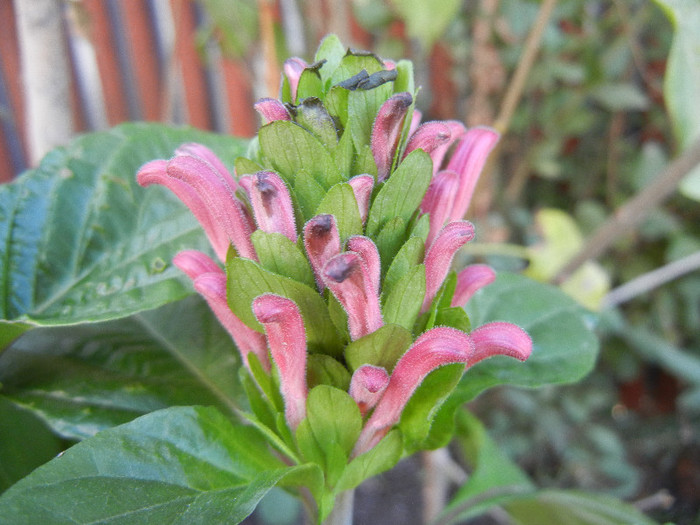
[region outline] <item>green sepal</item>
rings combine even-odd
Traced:
[[[342,245],[349,237],[355,235],[361,235],[363,231],[362,222],[359,209],[352,187],[347,183],[341,183],[333,186],[326,194],[319,204],[314,215],[325,214],[331,214],[335,216],[337,226]]]
[[[245,157],[237,157],[234,163],[235,167],[236,175],[239,178],[244,175],[253,174],[263,170],[263,167],[251,160]]]
[[[313,176],[315,180],[327,189],[342,179],[334,163],[330,153],[316,136],[293,122],[280,120],[268,124],[260,128],[258,135],[262,152],[272,167],[284,180],[289,186],[293,187],[298,173],[303,170]]]
[[[392,261],[386,273],[382,286],[382,303],[383,303],[399,280],[405,276],[411,270],[423,262],[425,251],[424,241],[417,237],[410,237],[402,246]]]
[[[295,114],[295,121],[313,134],[329,151],[333,152],[336,148],[338,144],[338,135],[334,121],[319,98],[313,97],[305,98],[294,110]]]
[[[411,397],[403,411],[398,427],[402,430],[404,441],[404,446],[408,454],[412,453],[423,448],[423,443],[429,434],[433,420],[440,407],[459,382],[464,372],[464,364],[457,363],[444,366],[433,371],[426,377]]]
[[[384,367],[390,374],[400,358],[410,346],[413,341],[413,337],[407,329],[395,324],[386,324],[377,330],[365,336],[350,343],[345,349],[344,353],[347,364],[353,372],[362,365],[367,364]]]
[[[386,222],[379,233],[373,237],[377,246],[382,266],[382,276],[386,273],[388,265],[393,259],[405,240],[406,222],[400,217],[396,217]]]
[[[363,454],[355,458],[348,464],[337,483],[334,490],[336,494],[345,490],[353,489],[358,486],[365,480],[393,468],[401,458],[403,447],[403,442],[400,430],[394,429],[387,434],[376,446]]]
[[[262,267],[274,273],[291,278],[312,288],[316,285],[313,272],[307,259],[297,245],[284,235],[279,233],[267,233],[257,229],[250,236]]]
[[[420,204],[432,178],[432,159],[422,150],[418,149],[410,153],[402,162],[380,189],[374,200],[370,209],[366,227],[367,234],[371,237],[376,236],[380,229],[391,219],[398,216],[405,222],[409,221]]]
[[[421,264],[408,271],[393,287],[384,302],[382,310],[385,322],[398,324],[408,330],[412,329],[420,313],[426,290],[426,282],[425,265]]]
[[[308,98],[320,98],[323,94],[323,83],[320,75],[317,69],[308,67],[301,74],[297,88],[296,99],[295,103],[299,104]]]
[[[333,75],[347,52],[347,48],[341,42],[337,35],[333,34],[328,34],[320,43],[314,58],[315,62],[325,61],[319,72],[324,83],[325,90],[327,91]]]
[[[307,384],[310,389],[318,385],[329,385],[345,391],[349,390],[351,376],[345,366],[332,357],[324,354],[310,354],[307,358]]]
[[[307,221],[315,215],[315,211],[326,193],[324,187],[316,181],[314,177],[306,171],[302,169],[297,175],[294,185],[294,194],[302,215],[303,222]]]
[[[336,331],[330,319],[325,302],[315,289],[290,278],[275,274],[263,268],[254,261],[243,258],[232,258],[227,263],[227,274],[236,277],[227,279],[227,295],[230,308],[247,326],[261,333],[265,331],[253,314],[252,303],[255,298],[266,293],[273,293],[290,299],[296,303],[304,320],[309,351],[321,350],[332,355],[339,355],[341,351]]]
[[[413,95],[415,92],[413,65],[412,61],[403,59],[398,61],[396,64],[396,70],[398,74],[396,79],[394,82],[394,93],[407,92]]]

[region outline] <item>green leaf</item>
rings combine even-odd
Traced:
[[[390,373],[399,359],[409,347],[413,341],[411,333],[399,325],[386,324],[377,330],[365,336],[350,343],[345,349],[345,358],[348,365],[353,372],[365,363],[383,367]]]
[[[412,216],[422,200],[432,177],[432,161],[426,153],[420,149],[414,151],[408,155],[381,188],[374,200],[370,209],[366,227],[367,235],[373,238],[387,222],[394,217],[400,217],[406,224]]]
[[[325,195],[326,191],[322,185],[318,183],[310,173],[302,170],[297,175],[294,185],[294,196],[301,210],[303,221],[306,222],[314,216],[315,211]]]
[[[307,418],[320,447],[328,454],[333,443],[339,445],[346,457],[351,453],[362,427],[362,419],[356,403],[345,391],[326,385],[319,385],[310,390],[307,400]]]
[[[308,346],[313,350],[337,356],[341,349],[338,343],[338,336],[329,316],[325,302],[315,289],[289,278],[269,272],[251,260],[240,258],[232,258],[227,264],[227,273],[236,277],[227,281],[227,291],[229,305],[234,313],[248,326],[262,333],[263,329],[253,314],[252,307],[253,300],[260,295],[267,293],[278,294],[294,301],[299,308],[304,320]]]
[[[347,129],[348,119],[348,108],[349,90],[339,86],[333,86],[329,91],[325,97],[324,104],[329,113],[336,118],[344,129]],[[348,133],[348,139],[352,140],[350,133]]]
[[[345,366],[332,357],[324,354],[310,354],[307,358],[307,382],[309,389],[321,384],[333,386],[346,391],[349,389],[351,376]]]
[[[471,329],[471,325],[470,320],[464,309],[459,307],[451,307],[447,308],[438,308],[435,324],[437,326],[449,326],[468,333]]]
[[[394,83],[394,93],[407,92],[413,95],[415,92],[415,88],[413,67],[413,63],[409,60],[399,60],[396,64],[396,68],[398,75]]]
[[[0,354],[11,343],[21,335],[32,328],[32,325],[25,323],[17,323],[7,322],[0,320]]]
[[[9,522],[18,523],[197,523],[238,523],[250,514],[263,496],[286,477],[307,469],[303,467],[287,467],[272,454],[259,433],[250,426],[233,425],[213,408],[193,407],[178,407],[152,413],[125,425],[108,430],[78,444],[9,489],[0,499],[0,515]]]
[[[142,164],[153,159],[171,157],[175,148],[184,142],[196,141],[209,145],[227,163],[242,153],[246,143],[190,129],[176,129],[154,124],[123,124],[109,131],[84,135],[66,147],[54,150],[45,157],[37,169],[29,171],[12,183],[0,188],[0,242],[5,248],[0,265],[0,318],[43,325],[60,325],[120,318],[182,298],[193,292],[189,282],[169,261],[177,251],[187,248],[208,251],[208,242],[190,212],[165,188],[140,188],[134,176]]]
[[[670,115],[675,135],[682,151],[688,148],[700,137],[700,62],[697,57],[700,52],[700,5],[692,0],[655,0],[674,24],[675,32],[673,41],[666,65],[664,81],[664,99]],[[695,200],[700,200],[700,167],[696,167],[681,183],[680,189],[686,196]]]
[[[387,268],[391,263],[405,240],[406,226],[406,222],[400,217],[395,217],[384,224],[378,235],[374,238],[379,252],[382,269],[382,276],[387,270]]]
[[[307,259],[298,246],[283,234],[275,233],[266,233],[261,230],[257,230],[252,233],[251,239],[259,259],[260,265],[267,270],[280,275],[285,276],[312,287],[316,286],[313,272]]]
[[[496,356],[478,364],[467,371],[458,389],[460,400],[465,401],[472,399],[483,390],[497,384],[532,387],[577,381],[590,372],[594,365],[598,350],[598,341],[592,330],[592,315],[555,287],[537,282],[515,274],[500,273],[495,282],[479,291],[469,300],[466,310],[474,328],[495,320],[515,323],[527,331],[533,340],[533,352],[529,359],[523,363],[506,357]]]
[[[319,98],[311,97],[305,99],[300,105],[295,108],[295,121],[316,136],[320,141],[329,151],[333,152],[338,144],[338,136],[335,125],[332,118]]]
[[[567,525],[655,525],[655,521],[648,518],[632,505],[603,494],[595,494],[569,490],[550,489],[540,491],[529,497],[517,498],[505,504],[506,511],[518,523],[524,525],[539,525],[546,522]]]
[[[323,86],[319,72],[312,68],[306,68],[301,74],[297,88],[297,96],[296,103],[299,104],[305,99],[310,98],[316,98],[322,96]]]
[[[326,85],[327,88],[332,76],[346,54],[347,49],[340,40],[337,35],[331,34],[323,38],[317,50],[314,61],[318,62],[322,60],[326,61],[320,69],[319,72]]]
[[[357,457],[350,462],[343,472],[335,488],[336,493],[355,488],[360,485],[363,481],[392,468],[398,463],[403,450],[401,433],[396,428],[387,434],[377,445],[367,452]]]
[[[332,84],[336,84],[352,77],[364,70],[370,75],[383,69],[383,64],[377,56],[371,53],[359,52],[348,50],[335,71],[332,76]]]
[[[315,136],[295,123],[288,121],[274,121],[260,128],[258,135],[262,152],[271,164],[273,169],[278,172],[288,185],[295,187],[295,179],[300,171],[305,171],[326,189],[343,180],[334,163],[331,154]]]
[[[352,139],[349,133],[343,133],[336,148],[333,152],[334,161],[344,178],[349,179],[352,174],[352,169],[355,152]]]
[[[0,493],[44,463],[52,459],[65,448],[63,442],[38,418],[33,414],[19,407],[14,403],[0,396]]]
[[[315,215],[324,214],[331,214],[335,216],[336,222],[342,244],[349,237],[355,235],[361,235],[363,231],[363,227],[359,209],[352,187],[347,183],[340,183],[333,186],[321,201],[316,210]]]
[[[352,91],[348,94],[348,122],[345,130],[350,132],[357,151],[361,151],[363,147],[370,144],[371,133],[375,118],[381,106],[392,94],[393,83],[387,83],[368,90],[360,89]]]
[[[392,261],[387,271],[383,282],[382,291],[383,300],[390,294],[393,288],[398,282],[403,277],[410,271],[423,262],[425,251],[424,241],[417,237],[410,237],[400,249]]]
[[[399,325],[409,330],[413,328],[422,306],[426,288],[426,281],[425,266],[421,264],[412,269],[399,280],[394,286],[384,302],[382,310],[385,322]]]
[[[261,166],[255,162],[245,157],[239,157],[235,159],[235,167],[236,175],[240,177],[247,174],[254,174],[264,169]]]
[[[204,302],[197,295],[193,297],[121,320],[67,327],[40,328],[27,333],[10,346],[1,359],[0,378],[6,398],[41,419],[58,435],[71,439],[84,439],[103,429],[127,422],[146,413],[174,405],[211,404],[233,413],[245,402],[241,388],[236,379],[240,360],[230,337],[221,327]]]
[[[364,174],[368,174],[372,176],[376,179],[378,171],[370,145],[368,143],[359,150],[358,154],[354,155],[351,171],[352,176]]]

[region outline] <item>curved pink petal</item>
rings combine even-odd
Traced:
[[[276,99],[270,98],[263,98],[254,103],[254,109],[268,122],[283,120],[290,121],[291,117],[288,110],[282,102]]]
[[[399,420],[403,409],[418,386],[431,371],[446,364],[467,363],[474,350],[474,344],[467,333],[449,327],[438,327],[423,333],[398,361],[391,375],[387,388],[361,433],[353,452],[354,457],[373,448]]]
[[[223,262],[226,258],[230,243],[229,237],[213,217],[208,206],[195,190],[187,182],[168,176],[167,171],[168,161],[162,160],[155,160],[143,165],[137,174],[137,182],[142,186],[146,187],[152,184],[159,184],[165,186],[177,196],[191,211],[202,227],[218,258]]]
[[[349,180],[348,183],[351,186],[357,202],[362,222],[364,224],[367,218],[372,190],[374,185],[374,178],[370,175],[357,175]]]
[[[375,406],[388,386],[389,380],[389,376],[386,370],[382,367],[371,365],[362,365],[353,373],[350,384],[349,393],[351,397],[355,400],[363,417]]]
[[[271,355],[279,372],[280,388],[285,404],[285,415],[291,429],[295,430],[300,422],[305,418],[306,410],[307,387],[306,380],[306,338],[303,320],[298,308],[294,301],[284,297],[272,294],[266,294],[258,297],[253,301],[253,312],[260,323],[264,326]]]
[[[495,130],[484,127],[476,127],[468,130],[458,145],[448,164],[447,168],[460,174],[460,188],[455,200],[455,204],[451,214],[453,220],[462,219],[466,213],[479,177],[489,155],[501,136]]]
[[[454,205],[454,200],[459,188],[460,179],[458,174],[449,170],[445,170],[437,173],[431,182],[424,196],[420,206],[422,213],[429,213],[430,228],[428,236],[426,240],[426,246],[431,246],[434,240],[445,224],[449,219],[450,213]]]
[[[358,339],[380,328],[383,324],[378,294],[375,290],[375,286],[367,268],[359,254],[352,252],[343,252],[330,259],[323,268],[322,277],[325,284],[343,306],[348,316],[348,327],[352,341]]]
[[[414,133],[410,137],[404,153],[404,157],[416,149],[421,149],[427,153],[433,161],[433,172],[435,174],[443,157],[440,157],[436,160],[433,156],[436,152],[440,153],[441,147],[450,142],[451,134],[451,130],[445,123],[438,121],[431,121],[420,125]]]
[[[210,149],[202,144],[194,143],[185,143],[178,147],[175,152],[175,156],[182,155],[189,155],[197,157],[209,163],[218,173],[232,189],[233,191],[237,191],[237,183],[227,168],[215,153]]]
[[[431,157],[433,160],[433,173],[436,174],[441,169],[445,156],[452,145],[463,137],[467,130],[464,124],[455,120],[442,121],[442,123],[447,126],[450,131],[450,137],[448,141],[440,145],[432,152]]]
[[[396,151],[398,146],[405,117],[413,101],[412,96],[405,91],[391,96],[380,108],[373,125],[371,137],[371,149],[378,171],[377,181],[382,181],[389,176]]]
[[[173,259],[173,264],[189,277],[192,281],[200,275],[207,273],[218,273],[223,271],[214,260],[204,253],[197,250],[185,250],[176,254]]]
[[[366,266],[371,283],[376,294],[379,294],[381,268],[380,257],[376,244],[370,238],[363,236],[351,236],[347,242],[347,250],[354,252],[359,254],[363,262]]]
[[[269,171],[260,171],[253,175],[246,175],[240,178],[239,183],[245,190],[251,203],[258,228],[269,233],[281,233],[295,243],[297,237],[297,233],[292,202],[289,191],[283,181],[276,173]]]
[[[529,335],[519,326],[506,322],[493,322],[481,326],[472,331],[469,335],[474,345],[474,352],[469,361],[470,366],[495,355],[503,355],[515,358],[521,361],[525,360],[532,354],[532,341]]]
[[[458,273],[456,289],[450,306],[457,307],[464,307],[475,292],[493,282],[497,276],[494,271],[490,266],[483,264],[474,264],[466,267]]]
[[[426,279],[426,294],[422,308],[423,312],[428,310],[437,292],[448,273],[454,256],[458,249],[474,238],[474,227],[469,221],[456,221],[448,224],[442,229],[430,247],[425,257]]]
[[[325,287],[322,276],[322,272],[325,265],[330,259],[340,253],[341,247],[339,234],[334,216],[329,214],[322,214],[314,217],[306,223],[303,230],[304,236],[304,244],[307,255],[315,275],[318,287],[322,291]]]
[[[409,137],[413,135],[419,127],[422,117],[422,113],[419,109],[414,108],[409,129]]]
[[[176,156],[168,163],[167,172],[170,177],[183,181],[192,187],[203,202],[211,215],[236,249],[239,255],[253,260],[257,259],[250,237],[252,230],[248,212],[241,202],[235,197],[234,190],[217,172],[209,163],[197,157],[191,156]]]

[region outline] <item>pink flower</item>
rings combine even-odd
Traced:
[[[254,106],[255,110],[268,122],[283,120],[290,121],[291,119],[289,112],[283,103],[276,99],[268,98],[262,98],[255,103]]]
[[[355,340],[375,331],[383,325],[379,299],[373,277],[359,254],[352,252],[345,252],[337,255],[328,261],[323,269],[322,276],[324,282],[344,308],[348,316],[348,326],[351,338]]]
[[[363,236],[351,236],[347,242],[347,250],[354,252],[359,254],[367,270],[367,274],[369,277],[375,293],[379,295],[381,269],[380,256],[376,245],[370,238]]]
[[[323,268],[330,259],[339,253],[341,249],[339,233],[337,227],[334,216],[329,214],[322,214],[314,217],[307,222],[304,227],[304,244],[307,256],[314,272],[319,290],[322,291],[325,287],[322,275]]]
[[[381,182],[389,176],[402,132],[404,120],[413,99],[409,93],[403,92],[392,96],[382,105],[374,121],[371,137],[371,149],[378,171],[377,181]]]
[[[362,223],[364,224],[367,218],[371,194],[374,184],[374,178],[370,175],[357,175],[349,180],[348,182],[352,188],[359,210]]]
[[[432,245],[433,241],[450,217],[450,214],[454,204],[455,197],[459,189],[460,179],[458,174],[449,170],[445,170],[437,173],[431,182],[422,200],[420,207],[422,213],[429,213],[430,228],[428,236],[425,243],[428,247]]]
[[[296,102],[297,94],[297,90],[300,78],[303,72],[309,65],[301,58],[293,57],[285,60],[283,67],[284,72],[289,82],[292,103]]]
[[[483,264],[475,264],[466,267],[458,273],[456,289],[450,306],[457,307],[455,306],[464,307],[468,301],[476,291],[489,284],[495,280],[496,274],[492,268]]]
[[[195,290],[205,299],[219,321],[232,337],[241,355],[243,363],[248,368],[248,353],[252,352],[256,355],[265,369],[269,371],[270,365],[264,336],[245,325],[230,309],[227,302],[226,289],[226,275],[222,269],[204,253],[194,250],[188,250],[177,253],[172,262],[193,280]]]
[[[293,206],[289,192],[284,182],[276,173],[269,171],[261,171],[253,175],[246,175],[240,178],[239,183],[245,190],[251,203],[258,228],[265,232],[272,233],[280,233],[296,243],[297,234]]]
[[[389,376],[385,369],[381,367],[370,365],[362,365],[352,375],[349,391],[350,396],[355,400],[363,417],[375,406],[388,386],[389,380]]]
[[[299,423],[305,418],[307,393],[306,376],[306,336],[302,317],[297,306],[292,300],[273,294],[266,294],[258,297],[253,301],[253,311],[258,321],[264,326],[271,355],[279,372],[280,388],[285,404],[285,417],[292,431],[296,430]]]

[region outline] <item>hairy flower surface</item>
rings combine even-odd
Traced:
[[[324,419],[355,421],[339,428],[360,428],[349,448],[331,454],[344,454],[347,462],[373,449],[401,420],[403,412],[427,376],[444,365],[458,363],[470,367],[491,356],[504,355],[525,361],[532,351],[532,340],[520,327],[499,321],[471,329],[461,308],[481,288],[492,282],[496,275],[490,267],[476,263],[456,273],[451,268],[456,252],[475,237],[474,226],[464,219],[480,172],[499,137],[495,131],[482,127],[468,129],[457,121],[419,123],[411,65],[404,61],[388,63],[371,54],[345,50],[334,36],[323,42],[313,64],[295,58],[285,61],[281,100],[263,99],[254,106],[265,120],[245,159],[235,159],[235,178],[222,160],[204,146],[189,144],[178,149],[172,159],[149,162],[137,173],[141,185],[161,184],[169,188],[194,212],[223,267],[201,252],[183,251],[173,262],[187,274],[230,334],[268,406],[251,403],[258,424],[266,426],[305,460],[320,462],[328,475],[345,462],[317,456],[330,449],[315,417],[320,409]],[[319,400],[330,387],[355,409],[322,409]],[[275,385],[284,404],[282,423],[269,415],[281,410],[269,386]]]

